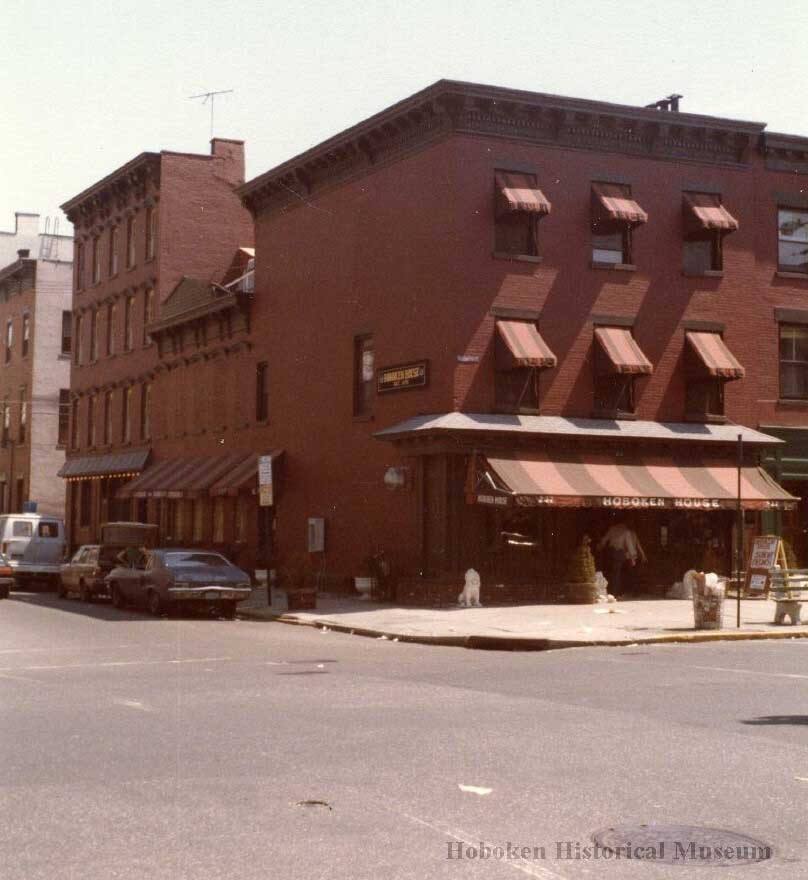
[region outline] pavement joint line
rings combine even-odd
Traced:
[[[755,675],[759,676],[791,679],[808,680],[808,674],[784,673],[767,672],[767,671],[748,669],[737,669],[726,667],[709,666],[705,665],[684,664],[685,668],[703,671],[713,671],[745,675]],[[599,657],[597,662],[610,662],[631,665],[635,665],[631,661],[610,657],[605,658]],[[656,662],[654,667],[665,667],[673,669],[681,669],[683,664],[663,663]]]
[[[114,661],[96,663],[53,665],[41,665],[18,667],[0,667],[0,673],[9,673],[27,671],[37,671],[88,668],[101,668],[150,665],[181,664],[231,661],[231,657],[210,657],[208,658],[168,659],[158,660]]]

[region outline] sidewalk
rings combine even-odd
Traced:
[[[261,589],[238,610],[241,618],[310,626],[357,635],[424,644],[503,650],[545,650],[571,647],[748,639],[808,638],[808,626],[773,625],[775,602],[768,600],[743,600],[741,604],[742,628],[736,629],[736,601],[728,598],[724,607],[724,629],[694,631],[692,601],[685,600],[645,599],[628,600],[606,605],[557,605],[547,604],[469,608],[413,608],[382,605],[348,597],[319,594],[317,610],[291,613],[286,610],[285,597],[278,597],[270,608],[267,604],[265,592]]]

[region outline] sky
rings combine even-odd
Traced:
[[[452,79],[641,106],[676,92],[683,95],[682,111],[767,123],[769,130],[808,136],[808,2],[804,0],[642,0],[383,0],[260,0],[126,0],[5,0],[0,105],[0,230],[13,229],[15,210],[60,218],[60,232],[71,230],[58,205],[145,150],[209,151],[210,107],[189,96],[213,90],[235,90],[215,100],[215,135],[246,140],[248,180],[441,78]]]

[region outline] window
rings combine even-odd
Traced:
[[[147,332],[147,328],[154,318],[154,290],[150,288],[145,291],[144,298],[143,321],[143,346],[151,344],[151,339]]]
[[[633,414],[635,410],[634,377],[626,374],[602,374],[596,374],[595,383],[595,413],[607,417],[615,417],[619,415]]]
[[[75,450],[79,448],[79,404],[78,399],[73,399],[71,406],[71,448]]]
[[[505,370],[497,370],[495,392],[497,410],[504,412],[539,413],[539,381],[538,370],[533,367],[524,367]]]
[[[89,527],[91,523],[92,489],[92,482],[89,480],[83,480],[80,484],[80,502],[79,509],[80,517],[79,522],[81,527]]]
[[[117,275],[119,271],[119,227],[117,225],[110,227],[109,238],[109,254],[108,273],[111,277]]]
[[[134,300],[133,296],[126,296],[124,306],[124,351],[131,351],[133,348],[133,312]]]
[[[82,330],[82,316],[77,314],[75,318],[75,331],[74,360],[75,365],[81,365],[83,361]]]
[[[98,339],[99,335],[98,318],[98,310],[94,308],[91,312],[90,325],[90,362],[92,363],[96,361],[98,356]]]
[[[683,195],[683,272],[687,275],[702,275],[723,270],[723,242],[724,236],[738,229],[739,224],[722,203],[721,196],[715,193],[695,192],[685,191]]]
[[[9,363],[12,358],[13,336],[13,323],[12,319],[8,319],[6,326],[6,336],[5,343],[6,341],[5,356],[5,363]]]
[[[142,440],[147,440],[151,437],[150,428],[150,409],[151,385],[148,383],[143,383],[141,387],[140,406],[140,431]]]
[[[630,264],[632,259],[631,250],[631,228],[625,224],[604,221],[592,225],[592,259],[595,263],[618,264]]]
[[[539,252],[538,243],[538,221],[535,215],[527,212],[513,212],[497,218],[495,226],[495,252],[518,255],[537,256]]]
[[[257,421],[264,421],[268,419],[268,362],[259,362],[256,368],[256,414],[255,416]]]
[[[70,393],[68,389],[60,389],[59,393],[58,414],[58,428],[57,445],[61,447],[67,446],[69,435],[70,411]]]
[[[10,406],[8,398],[5,398],[3,402],[2,417],[2,442],[4,446],[8,444],[10,437]]]
[[[213,504],[213,535],[212,537],[213,543],[223,543],[225,539],[225,499],[221,497],[215,497]]]
[[[374,394],[375,368],[374,340],[372,335],[365,335],[354,338],[354,416],[372,416]]]
[[[702,234],[689,234],[685,236],[683,243],[683,270],[686,275],[702,275],[710,271],[721,271],[723,267],[723,257],[722,236],[718,230],[710,230]]]
[[[133,215],[126,220],[126,267],[131,268],[135,265],[136,259],[136,218]]]
[[[250,505],[250,499],[248,495],[244,493],[240,493],[237,497],[235,503],[235,511],[234,538],[236,542],[246,542],[248,538],[248,520]]]
[[[12,537],[19,538],[29,538],[33,536],[33,524],[28,521],[15,521],[12,525]],[[18,491],[18,498],[21,493]]]
[[[203,543],[205,536],[205,522],[208,505],[207,499],[202,498],[194,500],[193,519],[193,527],[192,540],[196,543]]]
[[[808,274],[808,210],[801,210],[780,208],[778,212],[778,269],[783,271],[804,273]]]
[[[653,373],[653,366],[639,346],[628,327],[616,326],[596,326],[594,330],[595,341],[594,352],[594,413],[596,417],[613,419],[632,418],[636,410],[635,391],[635,380]]]
[[[785,399],[808,399],[808,325],[780,325],[780,398]]]
[[[539,256],[538,234],[540,217],[550,212],[550,203],[538,187],[536,175],[505,171],[496,171],[495,179],[495,253],[528,256]]]
[[[114,355],[116,350],[116,338],[115,340],[117,307],[115,303],[111,303],[107,307],[106,345],[106,352],[108,356]]]
[[[101,279],[101,255],[100,238],[95,236],[92,243],[92,284],[98,284]]]
[[[84,243],[77,241],[75,244],[75,279],[76,290],[80,291],[83,289],[84,279],[85,257],[85,250]]]
[[[59,537],[59,530],[58,523],[51,521],[41,521],[38,526],[38,536],[40,537],[53,539]]]
[[[26,357],[29,353],[30,347],[30,343],[31,321],[29,312],[22,315],[22,332],[21,351],[22,357]]]
[[[108,390],[104,395],[104,422],[103,441],[104,445],[111,445],[112,441],[113,428],[112,417],[112,392]]]
[[[156,250],[157,222],[157,212],[153,206],[149,206],[146,210],[146,259],[150,260],[154,258]]]
[[[27,390],[24,386],[20,391],[19,406],[19,422],[18,441],[20,445],[26,443],[27,431],[28,411],[27,394]]]
[[[91,448],[95,446],[96,438],[95,411],[95,395],[90,395],[88,398],[87,421],[87,436],[86,438],[87,446]]]
[[[718,379],[701,378],[689,380],[686,387],[686,419],[691,420],[699,420],[722,419],[724,415],[724,382]]]
[[[72,312],[68,311],[62,311],[62,318],[61,354],[70,354],[72,345]]]
[[[632,197],[630,186],[623,184],[594,182],[591,189],[591,215],[592,261],[595,266],[631,265],[633,261],[632,244],[632,229],[648,220],[647,214]]]
[[[121,438],[122,443],[129,443],[131,440],[131,406],[132,388],[127,386],[122,392]]]

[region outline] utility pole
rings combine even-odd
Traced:
[[[210,107],[210,138],[213,139],[214,129],[214,104],[216,96],[225,94],[234,93],[233,89],[226,90],[210,91],[189,97],[190,100],[200,99],[202,100],[202,104],[209,103]]]

